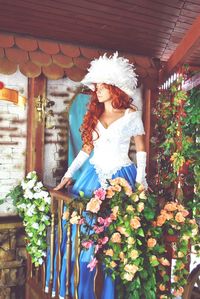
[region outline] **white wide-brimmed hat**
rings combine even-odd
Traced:
[[[88,86],[91,90],[95,91],[95,83],[104,83],[116,86],[126,93],[132,99],[137,85],[137,74],[135,73],[135,69],[134,65],[130,63],[128,59],[118,56],[118,51],[111,56],[107,57],[106,53],[98,58],[91,61],[91,65],[88,70],[88,72],[84,78],[81,82],[82,84]]]

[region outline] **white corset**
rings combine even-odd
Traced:
[[[94,153],[91,159],[90,158],[90,163],[94,165],[97,174],[99,178],[100,183],[102,187],[106,187],[106,179],[110,179],[115,173],[123,167],[132,164],[132,162],[128,156],[130,141],[131,137],[133,136],[145,134],[143,125],[139,111],[128,113],[129,109],[127,109],[124,115],[120,118],[113,122],[107,129],[102,125],[100,121],[97,122],[96,130],[100,136],[97,140],[97,134],[94,130],[93,135]]]

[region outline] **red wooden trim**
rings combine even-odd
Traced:
[[[147,174],[149,171],[149,165],[150,147],[150,137],[151,119],[151,90],[146,88],[144,96],[145,110],[145,118],[144,122],[145,130],[145,146],[147,154]]]
[[[165,70],[166,75],[169,75],[176,66],[179,66],[186,61],[186,60],[191,54],[195,49],[197,49],[200,39],[200,15],[194,22],[190,29],[187,32],[185,36],[179,44],[175,51],[170,58],[167,63]]]

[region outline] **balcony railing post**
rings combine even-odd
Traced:
[[[78,299],[79,298],[78,293],[78,288],[80,276],[80,267],[79,263],[80,247],[80,224],[77,224],[76,227],[75,245],[75,257],[74,274],[74,299]],[[78,207],[79,213],[79,215],[82,215],[82,206],[83,205],[79,204],[79,209]]]
[[[66,298],[68,299],[70,295],[69,290],[70,282],[70,278],[71,262],[71,225],[69,221],[70,215],[70,213],[68,213],[68,216],[66,220],[68,221],[67,228],[67,234],[66,251]]]

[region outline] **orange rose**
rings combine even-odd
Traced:
[[[161,215],[157,217],[157,226],[161,226],[165,223],[166,219],[166,216],[165,215]]]
[[[174,276],[173,278],[174,282],[178,282],[179,281],[179,277],[178,276]]]
[[[132,189],[128,186],[124,188],[126,189],[124,190],[126,195],[129,196],[131,196],[133,194]]]
[[[127,238],[129,235],[128,233],[127,235],[126,229],[123,227],[117,227],[116,230],[121,233],[121,234],[126,236]]]
[[[177,297],[181,296],[182,295],[184,291],[183,287],[181,287],[177,290],[174,290],[173,295]]]
[[[120,190],[122,189],[120,185],[116,185],[112,187],[112,190],[118,192],[122,191]]]
[[[147,246],[150,248],[154,247],[155,246],[157,242],[156,239],[152,238],[149,238],[147,242]]]
[[[93,198],[87,203],[86,210],[91,212],[93,213],[97,213],[99,211],[101,203],[102,203],[101,200],[100,200],[97,198]]]
[[[138,203],[137,208],[138,212],[142,212],[144,209],[144,204],[145,203],[142,202]]]
[[[159,262],[164,266],[170,266],[170,262],[165,258],[163,257],[159,259]]]
[[[119,256],[122,262],[123,260],[124,262],[124,256],[125,256],[123,252],[120,252]]]
[[[105,255],[111,256],[112,257],[114,253],[112,249],[109,249],[104,251]]]
[[[139,217],[134,217],[134,218],[130,220],[130,224],[131,228],[136,229],[140,227],[141,225],[140,220],[139,222]]]
[[[183,205],[180,204],[178,205],[177,206],[178,211],[182,211],[186,209],[185,208]]]
[[[132,259],[136,259],[139,255],[139,254],[137,250],[133,250],[130,252],[130,256]]]
[[[111,238],[111,242],[116,243],[121,243],[121,237],[120,233],[117,232],[113,234]]]
[[[113,269],[114,268],[118,265],[113,261],[110,263],[110,265]]]
[[[113,197],[115,193],[114,192],[111,188],[109,189],[108,187],[106,195],[107,198],[112,198]]]
[[[175,220],[180,223],[185,221],[185,219],[182,214],[181,212],[178,212],[175,217]]]
[[[174,202],[173,202],[166,204],[164,207],[164,209],[170,212],[172,212],[176,210],[177,210],[177,204]]]
[[[165,291],[166,288],[165,285],[161,284],[160,283],[159,288],[161,291]]]

